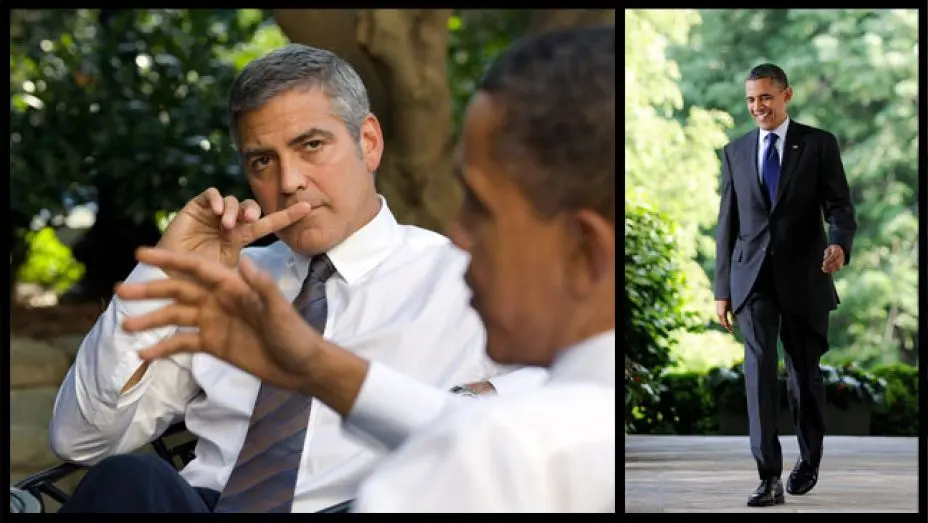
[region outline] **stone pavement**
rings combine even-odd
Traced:
[[[786,504],[767,508],[746,507],[747,497],[759,483],[747,436],[631,436],[625,439],[625,512],[918,512],[918,438],[860,437],[826,437],[823,461],[817,487],[805,496],[787,496]],[[794,436],[780,437],[784,458],[784,484],[798,454],[798,445]]]
[[[11,337],[10,354],[11,395],[10,400],[10,484],[61,462],[49,448],[48,427],[55,398],[59,387],[72,362],[83,337],[81,334],[44,341]],[[83,474],[79,473],[62,481],[60,486],[69,493]]]

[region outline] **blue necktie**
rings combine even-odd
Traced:
[[[769,195],[771,207],[774,203],[780,174],[780,159],[775,145],[779,135],[772,133],[768,133],[765,138],[767,144],[762,164],[762,178]]]
[[[281,390],[267,383],[262,383],[245,441],[233,470],[217,504],[215,512],[290,513],[307,430],[311,399],[297,392]],[[322,335],[327,317],[325,281],[337,272],[327,255],[318,255],[311,260],[309,271],[300,293],[294,301],[294,305],[308,323]]]

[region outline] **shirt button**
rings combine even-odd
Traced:
[[[289,258],[286,264],[288,268],[290,268],[294,267],[295,263],[295,261],[293,258]]]

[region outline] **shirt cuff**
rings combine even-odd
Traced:
[[[408,436],[437,417],[454,396],[447,392],[420,382],[377,362],[371,362],[367,374],[352,409],[343,421],[343,430],[369,444],[373,444],[392,451],[399,447]]]
[[[489,381],[499,395],[509,396],[521,393],[535,389],[541,386],[548,378],[548,371],[541,367],[523,367],[504,374],[493,377]]]

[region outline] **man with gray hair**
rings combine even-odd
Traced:
[[[291,44],[250,63],[234,83],[229,96],[230,128],[255,200],[240,201],[211,187],[185,205],[165,231],[158,246],[169,251],[190,254],[235,268],[243,256],[272,276],[277,287],[307,323],[326,338],[363,357],[373,359],[417,381],[470,394],[530,388],[544,379],[541,369],[525,368],[508,374],[485,355],[485,329],[469,304],[470,292],[463,279],[469,256],[440,234],[397,223],[373,181],[383,150],[383,136],[360,77],[347,63],[329,51]],[[53,451],[67,461],[93,466],[61,511],[65,512],[312,512],[349,499],[382,456],[382,452],[342,433],[337,414],[317,399],[276,387],[206,354],[177,356],[153,362],[143,361],[136,352],[161,340],[223,333],[167,328],[136,335],[120,328],[124,319],[156,310],[163,302],[132,302],[115,297],[85,339],[58,395],[49,432]],[[197,438],[196,457],[179,474],[159,457],[130,454],[182,419]],[[141,263],[127,276],[126,283],[168,281],[175,275]],[[282,240],[267,247],[244,248],[255,240],[273,232]],[[234,350],[239,340],[226,337],[213,339]],[[397,408],[414,411],[419,407],[405,398]]]

